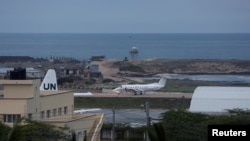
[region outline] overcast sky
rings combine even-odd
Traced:
[[[0,0],[0,33],[234,33],[245,32],[250,33],[250,0]]]

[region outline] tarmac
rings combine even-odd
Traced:
[[[141,95],[139,94],[135,95],[132,93],[121,93],[119,94],[113,93],[109,92],[111,93],[92,93],[92,95],[87,95],[82,97],[142,97],[159,98],[181,98],[185,97],[186,98],[190,98],[191,100],[193,93],[188,93],[172,92],[147,92]]]

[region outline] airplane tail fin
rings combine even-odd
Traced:
[[[161,78],[158,83],[159,85],[164,86],[165,86],[167,79],[165,78]]]
[[[56,73],[54,69],[49,69],[46,74],[40,86],[40,90],[43,91],[57,91],[58,89],[57,82]]]

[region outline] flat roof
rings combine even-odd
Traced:
[[[71,91],[73,95],[73,91],[71,90],[59,90],[57,91],[40,91],[41,96],[46,96],[60,94],[67,93],[71,93]]]
[[[19,85],[24,84],[25,85],[29,85],[33,84],[33,81],[35,80],[0,80],[0,84],[5,85]]]

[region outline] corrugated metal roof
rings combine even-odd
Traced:
[[[240,109],[250,109],[250,87],[229,87],[209,86],[200,86],[195,89],[191,102],[190,109],[188,109],[192,112],[226,112],[226,110],[239,108]]]

